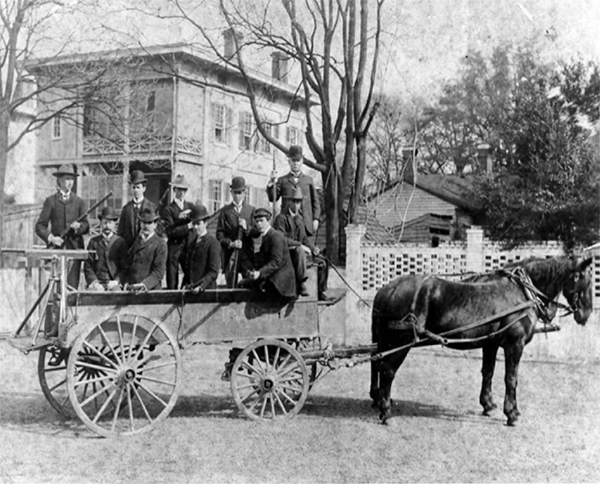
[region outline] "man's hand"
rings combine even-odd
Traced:
[[[137,294],[143,292],[147,292],[147,290],[146,286],[142,283],[138,283],[136,284],[127,284],[125,288],[127,291],[132,292]]]
[[[57,247],[61,247],[64,243],[64,241],[60,236],[56,236],[51,234],[51,235],[48,236],[48,242],[53,245]]]
[[[319,255],[321,251],[320,250],[316,245],[313,249],[312,253],[314,256],[318,256]]]
[[[299,250],[303,250],[308,256],[309,254],[310,256],[311,252],[310,248],[304,245],[300,245],[298,248]]]
[[[249,278],[253,280],[257,280],[260,276],[260,272],[258,271],[249,271]]]
[[[319,225],[319,221],[317,220],[313,220],[313,229],[315,234],[318,229]]]
[[[105,289],[103,285],[97,280],[95,280],[88,286],[88,290],[91,291],[101,292],[105,291]]]
[[[121,286],[119,282],[115,280],[110,280],[112,281],[108,281],[107,286],[107,290],[115,292],[115,291],[119,291],[121,290]]]
[[[230,241],[230,248],[241,249],[242,247],[242,241],[240,240]]]
[[[273,170],[270,175],[270,180],[269,184],[272,184],[277,178],[277,174],[276,170]]]
[[[198,294],[202,292],[204,292],[204,288],[203,288],[202,284],[200,284],[192,289],[192,291],[194,294]]]
[[[180,219],[184,219],[188,218],[189,214],[191,210],[190,209],[186,209],[181,212],[180,213],[178,217]]]
[[[243,218],[239,218],[238,221],[239,226],[244,230],[247,230],[247,223],[245,219]]]
[[[70,228],[74,230],[72,231],[76,231],[75,232],[80,228],[81,224],[80,222],[75,221],[70,224]]]

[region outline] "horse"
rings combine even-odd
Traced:
[[[380,289],[375,296],[372,314],[372,340],[377,346],[377,353],[373,358],[371,366],[371,397],[380,412],[379,418],[383,424],[389,419],[391,406],[390,399],[391,385],[398,369],[413,346],[422,346],[440,343],[455,349],[483,348],[481,404],[486,416],[495,408],[490,391],[498,347],[502,347],[505,355],[505,389],[504,410],[508,426],[514,426],[520,415],[517,404],[516,392],[519,362],[525,345],[531,341],[537,322],[546,306],[562,292],[577,323],[584,326],[592,312],[592,281],[589,269],[592,260],[572,256],[546,259],[531,259],[517,264],[529,278],[530,282],[506,270],[480,275],[468,281],[455,282],[428,275],[415,275],[401,276]]]

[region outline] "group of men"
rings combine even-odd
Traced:
[[[232,202],[220,211],[217,225],[216,238],[208,233],[207,223],[210,216],[205,206],[184,200],[189,187],[181,174],[171,184],[174,194],[173,201],[159,212],[155,204],[145,197],[147,181],[143,172],[137,170],[130,173],[131,199],[118,215],[112,207],[104,207],[100,214],[100,235],[91,238],[88,244],[89,256],[83,265],[87,290],[143,292],[160,289],[166,272],[167,289],[186,289],[197,293],[216,287],[216,280],[222,267],[228,287],[251,287],[286,298],[310,295],[306,287],[307,267],[311,260],[318,268],[318,297],[326,300],[327,265],[315,243],[315,234],[319,224],[320,206],[312,178],[302,173],[303,158],[301,146],[291,146],[288,154],[290,173],[277,179],[274,172],[267,187],[268,199],[273,202],[283,197],[282,209],[271,225],[272,212],[266,208],[255,208],[245,201],[246,186],[244,177],[233,177],[230,187]],[[84,249],[83,236],[90,231],[84,201],[72,191],[77,174],[70,165],[62,165],[54,175],[57,179],[58,191],[46,199],[36,226],[36,233],[50,246],[69,249]],[[66,281],[70,287],[78,289],[81,268],[78,260],[73,262]],[[155,233],[161,220],[167,240]],[[261,235],[263,240],[256,254],[254,240]],[[179,281],[180,266],[183,273],[181,287]]]

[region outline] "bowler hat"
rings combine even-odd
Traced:
[[[284,190],[283,197],[286,198],[293,200],[302,200],[303,198],[302,190],[300,187],[296,187],[286,186],[286,189]]]
[[[183,189],[188,191],[189,187],[185,180],[184,176],[179,174],[175,178],[171,185],[174,188],[178,188]]]
[[[271,219],[272,215],[271,211],[269,209],[265,208],[257,208],[254,212],[254,218],[266,217],[267,219]]]
[[[302,147],[298,145],[291,145],[288,152],[288,157],[293,160],[302,160],[303,158],[302,151]]]
[[[144,185],[147,181],[143,172],[139,170],[135,170],[131,172],[130,177],[130,184],[134,185],[135,184],[139,184],[144,183]]]
[[[62,164],[58,169],[53,175],[56,177],[65,176],[72,176],[74,177],[79,176],[75,171],[73,165],[69,164]]]
[[[196,204],[198,205],[193,205],[190,211],[190,220],[192,223],[210,218],[206,207],[201,204]]]
[[[98,219],[103,220],[103,219],[110,220],[116,220],[119,218],[116,213],[113,207],[108,207],[108,206],[103,208],[100,214],[99,216],[98,214]]]
[[[142,221],[147,223],[156,221],[160,218],[159,216],[155,211],[153,207],[147,207],[142,209],[140,213],[138,214],[138,218]]]
[[[244,177],[238,176],[233,178],[230,187],[232,191],[240,191],[244,190],[246,186]]]

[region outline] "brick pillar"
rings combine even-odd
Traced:
[[[484,272],[484,261],[483,246],[484,234],[483,229],[477,227],[473,227],[467,230],[466,272]]]
[[[346,275],[348,284],[359,294],[362,292],[362,251],[361,242],[366,230],[366,225],[348,224],[345,229],[346,237]],[[362,304],[357,296],[352,290],[348,289],[346,294],[345,301],[346,316],[345,320],[343,340],[346,345],[365,343],[364,337],[361,333],[364,327],[370,328],[360,316],[360,307]]]

